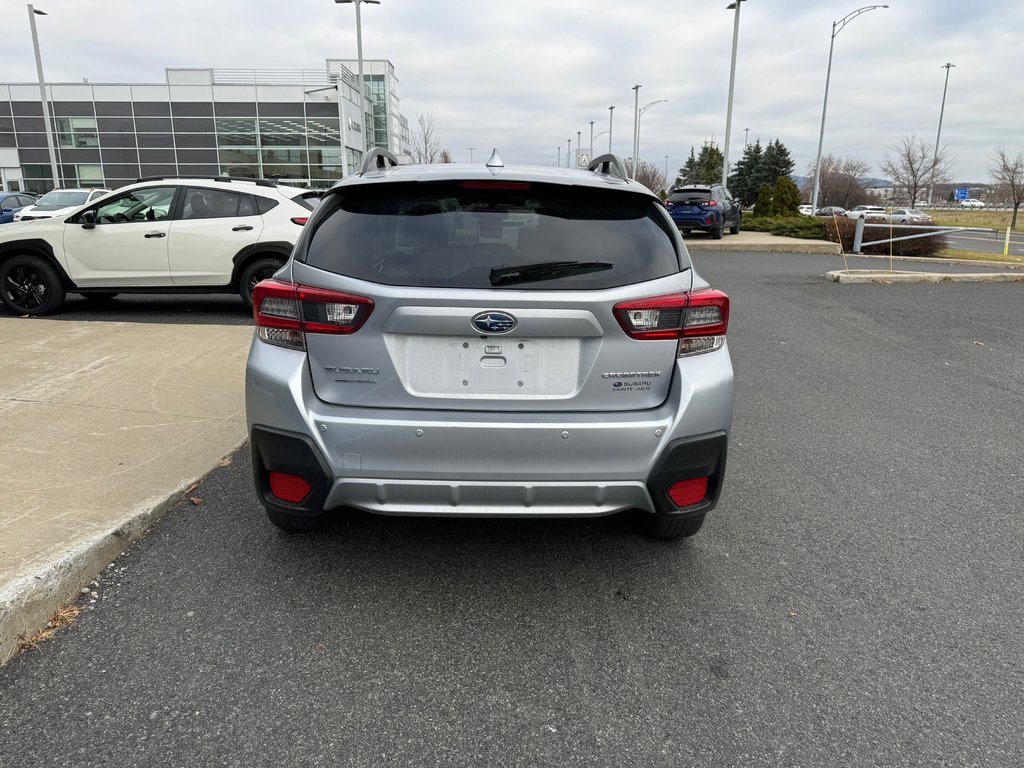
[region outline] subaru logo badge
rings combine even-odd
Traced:
[[[512,315],[505,312],[497,311],[480,312],[471,319],[471,324],[475,330],[482,333],[489,334],[502,334],[511,332],[518,324],[517,319]]]

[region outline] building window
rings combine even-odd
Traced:
[[[259,136],[261,145],[265,147],[288,146],[304,146],[306,142],[306,132],[303,118],[294,119],[259,119]]]
[[[103,186],[104,177],[101,165],[87,164],[80,164],[76,166],[79,186],[86,187]]]
[[[98,147],[99,143],[95,118],[76,117],[78,118],[56,118],[55,122],[58,136],[58,143],[61,148],[79,148]]]

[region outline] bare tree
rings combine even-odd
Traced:
[[[662,195],[667,192],[667,180],[663,171],[651,163],[641,160],[637,166],[635,176],[633,173],[632,158],[626,158],[625,163],[627,174],[656,194]]]
[[[417,119],[419,130],[413,132],[411,151],[414,162],[418,164],[428,164],[437,162],[440,154],[440,141],[437,137],[433,114],[418,114]]]
[[[1013,206],[1013,213],[1010,228],[1016,228],[1018,210],[1024,200],[1024,151],[1018,151],[1014,154],[1003,146],[997,146],[994,150],[988,169],[995,183],[1001,187],[1008,196]]]
[[[442,149],[437,162],[445,164],[454,163],[454,159],[448,149]]]
[[[892,154],[886,152],[880,169],[890,178],[897,187],[905,190],[909,205],[915,205],[919,198],[919,193],[935,183],[947,181],[949,177],[948,168],[950,159],[947,150],[934,151],[934,147],[923,142],[914,136],[905,136],[899,144],[892,147]]]
[[[864,203],[867,198],[866,188],[862,180],[869,172],[871,167],[868,163],[850,158],[843,158],[828,154],[821,158],[821,172],[819,180],[819,206],[841,206],[848,209],[856,205]],[[807,175],[808,179],[813,179],[815,172],[815,166],[813,162],[808,165]]]

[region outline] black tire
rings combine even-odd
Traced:
[[[257,283],[272,276],[282,266],[283,261],[273,258],[261,258],[255,260],[246,267],[241,274],[239,282],[239,290],[243,303],[247,309],[251,309],[253,304],[252,295],[253,289]]]
[[[63,305],[66,294],[66,289],[55,267],[43,258],[33,255],[26,254],[10,257],[0,265],[0,300],[12,314],[40,316],[55,313]]]
[[[282,530],[290,532],[314,532],[322,530],[326,524],[326,515],[322,513],[318,515],[296,515],[268,509],[267,514],[271,523]]]
[[[683,236],[687,236],[691,235],[692,231],[691,229],[682,229],[681,232]]]
[[[97,303],[102,303],[109,302],[120,294],[113,292],[91,292],[82,294],[82,295],[87,301]]]
[[[653,538],[668,540],[690,537],[699,532],[705,520],[704,514],[680,518],[659,517],[645,512],[638,517],[640,530],[647,535]]]
[[[719,223],[717,227],[711,230],[711,237],[716,240],[721,240],[723,236],[724,226],[724,221]]]
[[[730,227],[730,233],[733,235],[738,235],[741,229],[741,214],[737,213],[734,225]]]

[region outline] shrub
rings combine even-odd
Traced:
[[[800,216],[798,208],[801,202],[801,195],[799,189],[789,177],[782,176],[778,180],[774,191],[773,200],[774,215],[783,217]]]
[[[774,211],[772,187],[765,182],[760,188],[754,208],[753,215],[756,217],[771,217]]]
[[[825,219],[806,216],[764,217],[754,216],[743,218],[743,228],[747,230],[769,232],[774,235],[800,238],[805,239],[825,239]]]
[[[890,246],[892,255],[926,257],[938,256],[947,246],[947,239],[945,235],[941,235],[869,246],[869,241],[889,239],[891,232],[887,229],[865,228],[863,237],[862,252],[871,255],[890,255]],[[856,225],[856,220],[841,217],[824,219],[826,237],[833,242],[840,242],[845,252],[852,252]],[[927,229],[901,227],[892,229],[892,237],[898,237],[928,233]]]

